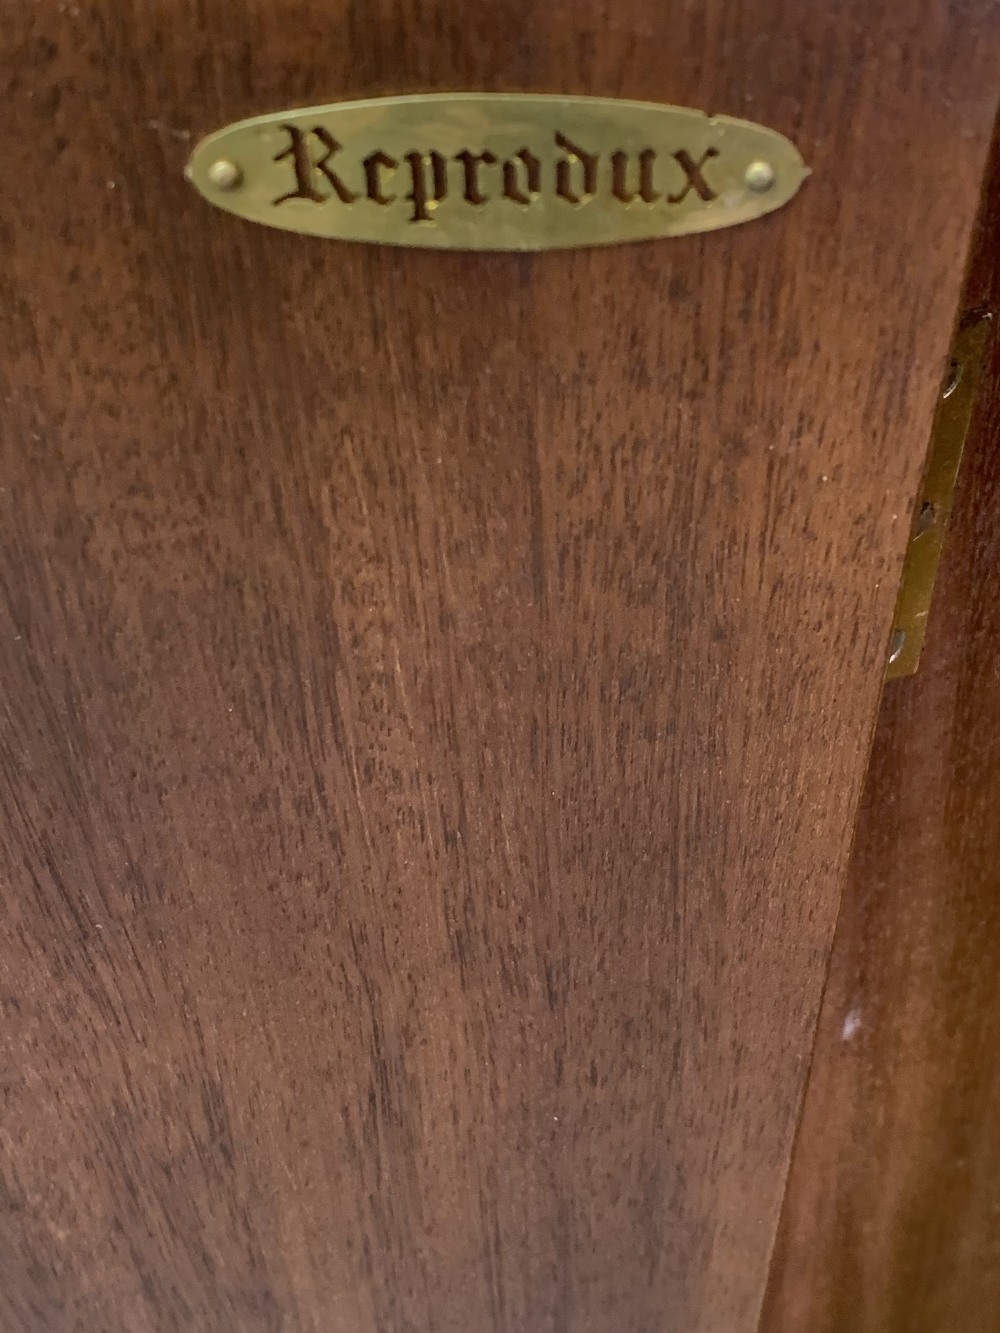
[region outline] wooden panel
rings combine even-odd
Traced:
[[[16,1333],[175,1330],[472,1333],[603,1330],[749,1333],[756,1323],[877,699],[895,589],[994,111],[997,7],[986,0],[844,0],[833,7],[768,0],[447,3],[177,0],[5,4],[3,100],[15,125],[1,205],[0,332],[3,341],[0,866],[10,889],[0,931],[4,1090],[0,1324]],[[751,116],[793,137],[816,173],[794,205],[751,227],[665,245],[527,258],[373,252],[247,227],[204,206],[180,178],[192,136],[249,113],[355,94],[451,87],[623,94]]]
[[[886,688],[839,927],[764,1321],[765,1333],[809,1329],[816,1333],[994,1333],[1000,1319],[1000,989],[1000,728],[1000,577],[1000,455],[1000,338],[994,330],[990,363],[970,436],[920,673]],[[966,295],[967,306],[1000,309],[1000,147],[998,140]]]

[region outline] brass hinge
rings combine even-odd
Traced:
[[[918,669],[941,555],[952,508],[960,464],[971,421],[991,327],[992,313],[980,309],[963,316],[953,344],[951,358],[935,417],[926,472],[920,500],[916,510],[897,603],[886,678],[893,679],[914,674]]]

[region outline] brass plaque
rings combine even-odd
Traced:
[[[684,108],[601,98],[457,93],[392,97],[280,112],[239,122],[210,135],[195,148],[186,173],[206,200],[242,218],[305,234],[398,246],[487,251],[533,251],[644,240],[712,230],[750,221],[781,207],[794,196],[808,173],[794,144],[776,132],[750,122]]]

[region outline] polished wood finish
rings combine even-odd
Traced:
[[[0,663],[3,684],[0,978],[4,1005],[0,1326],[11,1332],[472,1333],[750,1333],[757,1320],[877,702],[895,591],[993,119],[998,12],[987,0],[526,3],[155,0],[42,0],[5,10],[3,104],[18,133],[5,142],[0,313],[3,364]],[[668,244],[538,257],[390,253],[309,241],[242,224],[207,207],[181,179],[192,137],[253,112],[366,93],[458,87],[629,95],[752,117],[792,137],[815,172],[795,204],[756,225]]]
[[[1000,713],[1000,339],[995,328],[990,359],[966,453],[920,673],[886,688],[832,962],[802,1126],[793,1165],[762,1333],[995,1333],[1000,1324]],[[966,306],[1000,311],[1000,146],[998,139],[966,293]]]

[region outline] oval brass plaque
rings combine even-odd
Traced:
[[[407,96],[335,104],[256,117],[219,130],[197,145],[186,172],[206,200],[241,217],[296,232],[348,240],[443,249],[517,251],[611,244],[705,231],[747,222],[781,207],[794,196],[808,173],[795,146],[781,134],[749,122],[678,107],[587,97],[463,94]]]

